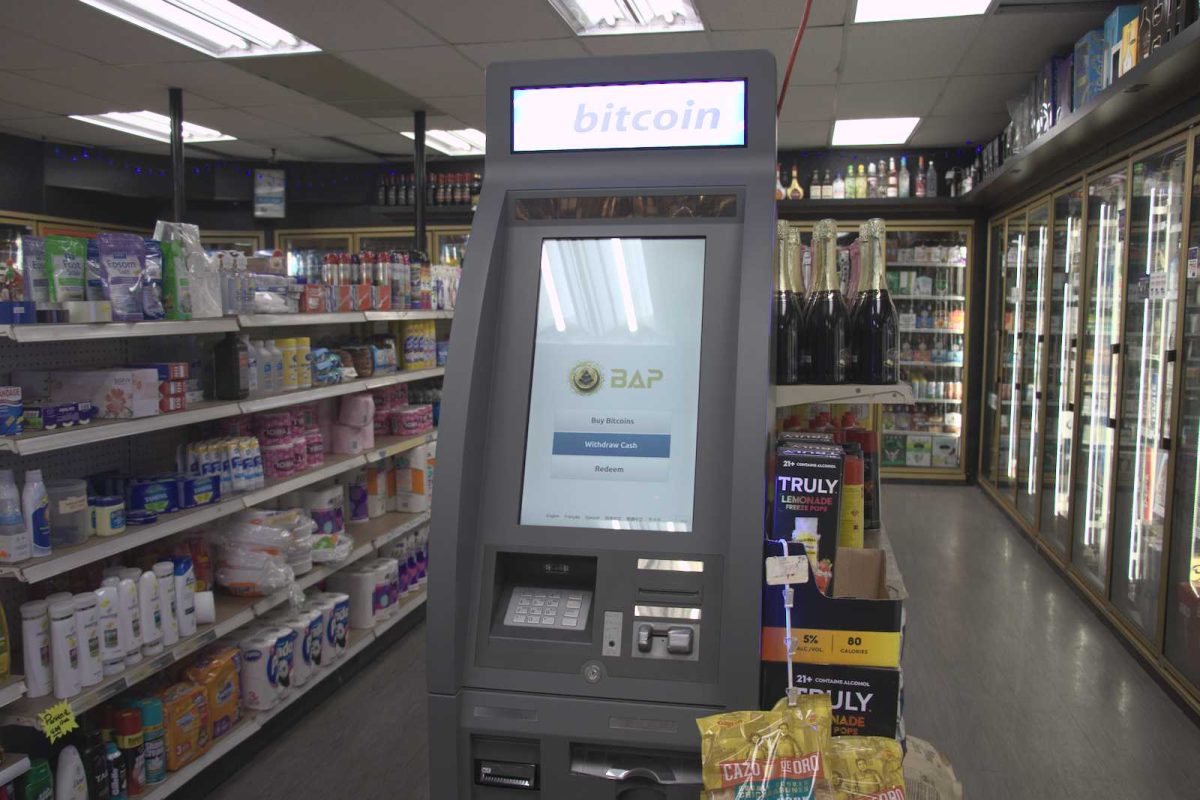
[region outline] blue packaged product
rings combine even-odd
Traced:
[[[23,413],[24,409],[21,388],[16,386],[0,386],[0,435],[14,436],[20,434],[23,430]]]
[[[79,418],[77,407],[76,403],[57,403],[46,402],[24,405],[22,414],[24,427],[35,431],[55,429],[74,426]]]
[[[45,269],[44,238],[28,235],[21,235],[19,243],[19,259],[24,285],[24,299],[36,304],[49,302],[49,279]]]
[[[214,476],[201,477],[197,476],[189,476],[178,479],[179,502],[182,508],[188,508],[215,503],[221,499],[221,488],[219,479]]]
[[[1106,51],[1104,31],[1100,28],[1089,32],[1079,39],[1075,45],[1073,70],[1074,78],[1072,109],[1079,109],[1104,88]]]
[[[1120,54],[1123,36],[1123,30],[1128,23],[1138,18],[1140,10],[1140,4],[1124,4],[1117,7],[1106,19],[1104,25],[1105,53],[1103,87],[1110,86],[1120,75]]]
[[[101,278],[105,285],[112,308],[112,319],[119,321],[139,321],[143,319],[142,302],[142,279],[145,268],[145,244],[141,236],[127,233],[101,233],[97,237]]]
[[[135,511],[131,510],[126,512],[125,521],[127,525],[149,525],[157,522],[157,514],[151,511]]]
[[[150,511],[156,513],[171,513],[179,509],[178,483],[174,475],[166,478],[135,478],[129,483],[127,491],[127,508],[131,511]]]
[[[87,240],[86,247],[85,280],[85,298],[89,301],[100,301],[106,299],[99,261],[99,252],[97,240],[93,238]]]
[[[144,240],[145,265],[142,279],[141,292],[143,317],[148,320],[160,320],[165,319],[165,308],[163,303],[162,242],[149,238]]]

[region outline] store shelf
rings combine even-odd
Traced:
[[[168,774],[166,780],[141,795],[142,800],[162,800],[178,791],[199,773],[216,762],[258,732],[269,722],[303,697],[414,612],[423,607],[426,601],[426,588],[420,587],[400,600],[393,614],[370,629],[354,629],[350,632],[346,650],[339,659],[327,667],[321,667],[302,687],[293,687],[282,701],[272,709],[260,712],[244,711],[242,721],[222,737],[203,755],[182,769]]]
[[[964,365],[960,363],[903,360],[897,362],[899,366],[918,367],[945,367],[963,370]]]
[[[965,335],[965,331],[945,328],[929,328],[907,327],[900,327],[898,332],[903,333],[925,334],[944,335],[955,335],[960,336]]]
[[[31,763],[28,756],[18,753],[4,752],[3,759],[0,763],[0,786],[7,786],[23,775],[30,769]]]
[[[362,323],[366,321],[364,312],[331,313],[262,314],[246,315],[238,315],[237,324],[242,328],[251,328],[293,326],[308,326],[317,325]]]
[[[25,690],[25,686],[22,675],[9,675],[11,676],[0,683],[0,708],[9,705],[24,696]],[[0,786],[5,785],[8,781],[0,779]]]
[[[216,623],[202,627],[192,636],[182,640],[162,653],[103,681],[70,699],[69,703],[74,713],[79,715],[145,680],[218,639],[240,628],[284,603],[292,595],[288,590],[263,598],[238,598],[216,593]],[[309,588],[381,547],[415,529],[429,520],[429,513],[412,514],[392,512],[351,531],[357,545],[347,560],[314,569],[297,579],[296,584],[301,590]],[[38,726],[37,715],[60,701],[51,694],[40,698],[23,697],[0,709],[0,725]]]
[[[406,311],[364,311],[366,322],[378,322],[418,320],[452,319],[454,314],[452,310],[410,310]]]
[[[889,429],[882,429],[880,434],[891,435],[902,435],[906,436],[911,435],[936,436],[951,437],[956,439],[961,437],[961,432],[929,431]]]
[[[326,454],[325,461],[321,466],[292,477],[269,482],[264,488],[232,496],[214,504],[160,516],[158,524],[141,527],[129,527],[126,533],[111,537],[92,537],[80,545],[57,549],[49,556],[9,565],[0,565],[0,576],[32,583],[44,580],[195,527],[227,517],[293,491],[313,485],[390,456],[399,454],[436,439],[436,432],[414,437],[388,437],[377,439],[377,446],[367,454],[344,455]]]
[[[913,398],[911,404],[938,404],[955,405],[963,403],[961,399],[956,399],[940,398],[936,399],[930,398]]]
[[[966,264],[959,264],[943,262],[894,262],[888,261],[887,268],[933,268],[956,269],[966,269]]]
[[[826,199],[777,200],[776,205],[780,217],[786,219],[804,215],[825,215],[848,211],[858,217],[883,216],[891,218],[906,215],[923,216],[928,219],[931,215],[946,214],[956,215],[962,211],[963,205],[961,198],[938,196],[934,197]]]
[[[323,386],[295,390],[265,397],[246,400],[239,402],[241,413],[253,413],[355,393],[360,391],[379,388],[441,376],[445,373],[443,367],[425,370],[403,371]]]
[[[891,294],[890,296],[893,300],[916,301],[942,301],[965,302],[966,298],[962,295],[934,295],[912,294]]]
[[[90,340],[106,338],[128,338],[154,336],[195,335],[238,331],[238,323],[233,317],[178,321],[162,321],[52,324],[39,323],[7,326],[0,329],[8,338],[18,342],[45,342]]]
[[[791,386],[777,385],[772,387],[772,401],[777,408],[815,403],[869,403],[912,404],[913,399],[910,385],[903,383],[888,385],[872,385],[852,384],[830,385],[799,385]]]

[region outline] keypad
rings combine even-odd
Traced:
[[[512,592],[505,617],[505,624],[509,626],[548,629],[580,630],[584,628],[592,592],[525,587],[515,587]]]

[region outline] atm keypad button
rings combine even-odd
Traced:
[[[533,608],[529,610],[528,614],[533,617],[540,617],[542,614],[542,608]]]
[[[553,617],[543,617],[541,621],[541,625],[552,625],[556,622]]]
[[[575,593],[570,593],[566,596],[568,600],[577,601],[582,601],[583,597],[581,594]]]
[[[564,613],[564,619],[576,619],[579,617],[580,611],[579,609],[567,609]]]
[[[579,621],[578,619],[570,618],[566,618],[562,620],[563,627],[578,627]]]
[[[545,600],[535,599],[532,604],[535,607],[545,607]]]
[[[526,621],[526,616],[522,615],[514,615],[513,622],[517,624],[524,624]]]
[[[567,599],[566,608],[571,609],[581,609],[582,600]]]
[[[558,608],[560,604],[560,600],[553,599],[547,601],[546,605],[550,608]]]

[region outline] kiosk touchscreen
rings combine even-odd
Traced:
[[[428,616],[431,796],[440,799],[546,798],[691,799],[700,789],[698,718],[726,709],[757,708],[764,453],[769,434],[769,308],[774,221],[775,59],[762,51],[501,64],[487,70],[487,172],[460,291],[442,402]]]

